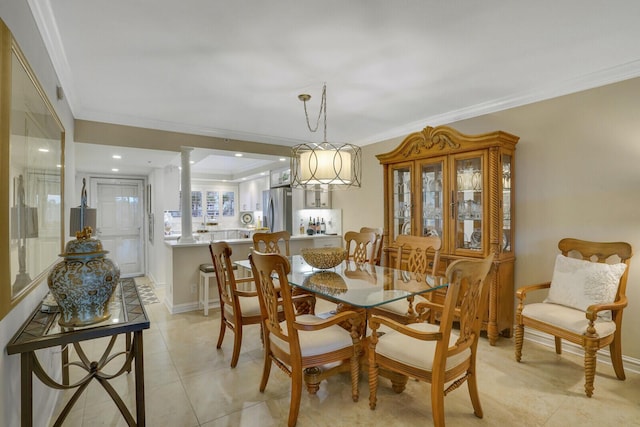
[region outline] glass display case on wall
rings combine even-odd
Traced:
[[[494,252],[495,276],[490,299],[488,320],[486,326],[491,344],[495,343],[499,333],[510,337],[513,325],[513,297],[514,231],[512,225],[514,216],[513,201],[513,160],[518,137],[501,131],[479,135],[464,135],[449,127],[442,126],[437,128],[427,127],[422,131],[408,135],[395,150],[377,156],[384,169],[385,239],[386,245],[392,245],[398,235],[438,236],[442,241],[440,270],[443,274],[448,264],[463,257],[482,258]],[[388,251],[390,257],[394,251]]]

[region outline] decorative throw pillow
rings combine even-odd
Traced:
[[[556,259],[553,275],[549,292],[545,302],[558,304],[585,311],[591,304],[609,303],[614,302],[621,276],[624,274],[626,267],[625,263],[610,264],[595,262],[563,256],[559,254]],[[603,311],[598,314],[602,319],[611,320],[611,311]]]

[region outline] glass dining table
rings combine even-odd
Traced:
[[[290,284],[293,288],[292,292],[299,290],[310,292],[321,298],[337,303],[336,311],[315,314],[321,317],[327,317],[344,310],[363,310],[364,322],[359,326],[361,338],[365,341],[367,317],[369,310],[382,305],[404,299],[412,300],[412,297],[429,293],[447,286],[445,278],[441,276],[422,275],[389,267],[378,266],[370,263],[358,263],[346,260],[334,268],[323,270],[312,267],[299,255],[287,257],[291,266],[291,270],[287,277]],[[304,379],[308,392],[314,395],[319,388],[319,383],[325,378],[348,368],[348,363],[339,366],[328,368],[314,367],[305,369]],[[394,385],[406,382],[400,375],[384,370],[379,373],[390,379]],[[237,266],[250,270],[251,266],[249,260],[234,261]],[[361,347],[362,353],[361,365],[364,370],[366,366],[366,345]],[[351,325],[340,325],[349,329]]]
[[[442,276],[422,275],[403,270],[366,263],[357,263],[353,261],[344,261],[336,267],[326,270],[319,270],[306,263],[301,255],[287,257],[291,266],[291,270],[288,276],[288,281],[292,286],[315,294],[324,298],[347,306],[368,309],[421,294],[425,294],[446,287],[447,283]],[[241,260],[235,262],[238,266],[251,270],[250,260]]]

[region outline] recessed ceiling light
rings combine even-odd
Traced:
[[[223,178],[222,182],[228,182],[228,180],[224,179]]]
[[[241,157],[244,155],[241,153],[237,153],[236,152],[235,157]]]
[[[286,161],[286,158],[280,158],[279,161]]]
[[[121,155],[114,154],[113,156],[112,154],[112,158],[115,159],[121,159]]]
[[[117,172],[120,170],[117,168],[112,168],[111,171],[113,172]]]
[[[63,166],[59,164],[56,165],[57,168],[61,168]]]
[[[46,153],[49,152],[49,149],[45,148],[39,148],[38,151]]]
[[[196,163],[192,160],[191,159],[189,163],[192,164]]]

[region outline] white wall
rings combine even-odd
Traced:
[[[64,206],[73,206],[71,194],[75,193],[73,178],[74,174],[73,139],[73,119],[66,100],[56,100],[56,87],[59,83],[26,0],[9,0],[0,2],[0,17],[11,30],[63,124],[66,132],[65,157],[66,161],[65,174],[65,189]],[[5,348],[7,343],[40,302],[48,290],[45,280],[0,321],[0,381],[2,385],[0,393],[0,426],[17,426],[20,422],[20,355],[7,356]],[[43,386],[38,379],[33,379],[33,405],[34,425],[46,425],[55,407],[56,399],[58,394]],[[39,351],[38,356],[45,369],[55,377],[60,378],[61,366],[58,348]],[[65,213],[65,223],[68,227],[68,209]],[[3,181],[1,185],[10,185]]]

